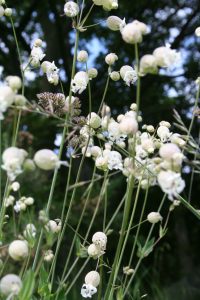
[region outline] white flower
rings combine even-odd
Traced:
[[[114,64],[118,59],[118,57],[115,53],[112,53],[108,54],[105,58],[105,62],[110,66]]]
[[[23,172],[22,167],[23,163],[25,159],[28,154],[25,150],[15,147],[11,147],[9,148],[8,148],[3,152],[2,159],[3,162],[2,169],[6,170],[8,176],[10,180],[10,181],[14,181],[17,176]]]
[[[36,231],[37,233],[36,228],[34,225],[35,224],[27,224],[25,229],[23,233],[23,234],[26,239],[35,238],[36,236]]]
[[[100,276],[98,272],[96,271],[90,271],[85,277],[85,283],[82,287],[81,291],[81,295],[85,298],[91,298],[93,294],[95,294],[97,292],[97,288],[100,282]]]
[[[20,189],[20,185],[19,182],[15,181],[17,182],[13,182],[11,186],[12,190],[15,192],[19,190]]]
[[[115,169],[116,170],[122,170],[123,168],[123,166],[122,157],[120,153],[116,151],[110,151],[108,150],[107,154],[106,154],[108,162],[108,169],[111,170]],[[105,149],[104,152],[106,151]]]
[[[19,276],[18,276],[14,274],[7,274],[1,279],[0,284],[0,292],[5,296],[11,296],[19,294],[20,291],[22,287],[22,282]],[[10,299],[12,298],[8,298],[6,299]]]
[[[81,71],[75,74],[74,79],[73,79],[71,84],[72,86],[72,91],[73,93],[77,93],[81,94],[87,87],[89,81],[89,77],[87,73],[83,71]]]
[[[72,17],[72,18],[77,16],[79,12],[79,8],[78,4],[72,1],[68,1],[64,6],[64,11],[66,16],[71,17]]]
[[[147,34],[148,30],[147,25],[144,23],[140,21],[136,20],[135,20],[131,23],[134,25],[138,28],[142,35],[143,35]]]
[[[108,17],[107,21],[107,25],[110,30],[117,31],[122,30],[123,28],[126,24],[125,19],[123,20],[116,16],[112,16]]]
[[[181,152],[178,146],[174,144],[170,143],[162,145],[159,151],[160,156],[165,159],[173,159],[174,155],[179,153]]]
[[[54,62],[54,60],[52,63],[48,61],[44,61],[41,66],[44,73],[46,73],[48,81],[52,84],[57,85],[59,81],[59,70],[56,66]]]
[[[122,134],[128,134],[126,135],[135,134],[137,132],[138,128],[138,124],[134,117],[129,117],[131,116],[126,115],[121,121],[119,125],[119,128]]]
[[[102,155],[100,156],[98,156],[95,161],[95,164],[98,169],[105,171],[108,169],[108,162],[107,158]]]
[[[91,149],[91,154],[93,157],[97,157],[101,155],[102,151],[100,147],[98,146],[92,146]]]
[[[93,235],[92,240],[93,244],[100,248],[103,251],[107,250],[106,249],[107,241],[107,237],[105,233],[101,232],[97,232]]]
[[[5,79],[9,87],[15,92],[17,92],[22,86],[22,82],[20,77],[16,76],[7,76],[6,79]]]
[[[51,262],[53,260],[54,256],[53,251],[51,250],[47,250],[46,252],[45,250],[44,257],[44,261],[49,262]]]
[[[5,207],[8,207],[13,205],[15,200],[15,198],[11,195],[6,198],[5,199]]]
[[[3,113],[6,111],[9,106],[13,104],[15,95],[13,91],[10,87],[6,86],[0,86],[0,120],[4,119]]]
[[[179,52],[176,51],[171,49],[171,45],[167,44],[166,46],[160,47],[155,49],[153,53],[154,56],[156,60],[157,65],[164,68],[167,68],[179,62],[181,57]]]
[[[169,170],[170,171],[161,171],[158,175],[157,180],[158,178],[158,183],[163,191],[164,193],[168,194],[168,198],[171,200],[172,200],[178,196],[183,190],[185,187],[185,181],[181,178],[181,174],[177,173],[174,172]]]
[[[100,256],[104,254],[104,250],[103,252],[100,247],[94,244],[90,244],[90,245],[87,250],[89,256],[95,259],[99,258]]]
[[[195,31],[195,35],[198,37],[200,37],[200,27],[197,27]]]
[[[148,214],[147,219],[150,223],[154,224],[160,222],[158,221],[162,221],[163,218],[162,217],[159,212],[152,212]]]
[[[40,49],[42,48],[38,46],[34,46],[31,51],[30,58],[30,63],[33,67],[37,67],[41,64],[40,63],[45,56],[45,54],[44,54],[42,49]]]
[[[58,157],[52,150],[48,149],[43,149],[36,152],[34,157],[34,161],[37,166],[38,167],[43,170],[52,170],[58,167],[59,167],[59,159]]]
[[[26,209],[26,204],[22,201],[20,200],[15,202],[17,203],[14,205],[14,210],[17,214],[18,213],[21,211],[25,211]]]
[[[135,83],[136,82],[138,77],[137,74],[136,70],[134,70],[131,66],[126,65],[122,67],[121,66],[120,73],[120,74],[123,80],[125,81],[126,85],[130,86],[130,85]]]
[[[144,55],[140,60],[140,73],[143,75],[148,74],[146,73],[154,74],[156,73],[158,68],[157,69],[157,64],[155,56],[151,55]]]
[[[142,33],[138,25],[137,25],[133,22],[124,26],[121,30],[122,37],[125,42],[130,44],[134,44],[141,43],[142,41]]]
[[[27,257],[29,252],[28,245],[26,241],[19,240],[15,240],[9,245],[8,252],[10,256],[13,260],[19,261],[23,260]]]
[[[82,288],[81,289],[81,294],[83,298],[91,298],[93,294],[94,295],[96,292],[97,294],[97,288],[89,284],[83,284]]]
[[[45,224],[45,228],[48,232],[49,231],[53,233],[57,233],[60,232],[61,228],[61,224],[60,220],[55,220],[57,221],[51,220],[50,219],[46,225]]]
[[[169,128],[165,126],[161,125],[162,126],[159,126],[157,130],[157,134],[160,138],[162,142],[164,142],[168,141],[170,137],[172,134],[171,132],[170,134]]]
[[[114,142],[118,143],[117,144],[125,140],[126,136],[126,135],[121,133],[119,125],[119,123],[118,123],[112,119],[111,119],[108,125],[108,135],[109,141]]]

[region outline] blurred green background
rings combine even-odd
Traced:
[[[101,22],[98,26],[90,28],[81,34],[79,50],[88,50],[90,55],[89,67],[96,67],[99,73],[98,78],[92,81],[93,108],[94,112],[99,106],[106,80],[107,67],[103,59],[107,53],[114,52],[120,57],[115,68],[117,71],[123,64],[134,64],[134,47],[126,44],[122,41],[120,33],[111,31],[106,28],[105,20],[109,15],[114,14],[129,21],[136,19],[146,23],[151,30],[140,46],[140,56],[152,53],[155,48],[170,42],[172,48],[178,49],[182,53],[183,60],[177,67],[168,71],[163,71],[158,75],[148,75],[142,79],[141,108],[144,123],[155,125],[162,120],[174,122],[173,109],[177,110],[187,126],[190,122],[193,110],[196,88],[194,82],[199,75],[200,47],[200,40],[194,34],[196,27],[200,26],[200,0],[154,0],[150,1],[144,0],[119,0],[119,10],[109,13],[96,6],[93,11],[87,23],[89,25]],[[200,223],[186,209],[179,207],[172,214],[167,235],[150,256],[144,261],[141,269],[132,287],[134,291],[134,299],[139,299],[136,292],[140,290],[140,295],[148,294],[147,299],[162,299],[191,300],[200,299],[200,254]],[[68,94],[74,41],[74,35],[71,20],[63,16],[64,1],[56,0],[8,0],[6,4],[14,9],[14,20],[23,62],[27,62],[32,43],[35,38],[42,38],[46,44],[45,51],[47,60],[54,61],[61,71],[61,77],[66,95]],[[38,149],[45,148],[56,149],[59,141],[59,132],[63,129],[58,127],[55,120],[37,115],[24,113],[20,129],[20,135],[19,146],[24,147],[33,153]],[[8,75],[20,75],[19,63],[10,23],[7,19],[1,18],[0,23],[0,59],[1,81]],[[23,193],[34,196],[38,210],[44,207],[47,200],[52,174],[39,172],[21,177]],[[106,102],[111,107],[114,116],[127,110],[131,103],[135,101],[135,87],[127,88],[122,82],[118,83],[111,82]],[[61,92],[60,88],[50,86],[45,78],[38,70],[27,74],[25,94],[30,101],[36,101],[36,94],[43,92]],[[119,174],[111,182],[108,193],[109,198],[108,213],[111,217],[125,191],[125,178]],[[54,206],[51,211],[53,217],[58,217],[61,209],[67,177],[67,170],[63,167],[57,183],[53,202]],[[101,183],[96,184],[90,203],[89,209],[84,219],[81,229],[82,235],[86,232],[91,213],[94,209]],[[79,201],[85,189],[81,188],[78,192],[70,221],[71,226],[75,226],[82,209],[84,201]],[[120,213],[113,227],[114,231],[109,240],[107,255],[109,261],[116,246],[115,242],[118,234],[122,213]],[[5,148],[10,142],[13,114],[11,111],[5,120],[3,138]],[[159,188],[153,188],[150,193],[151,202],[147,211],[152,211],[157,208],[162,196]],[[199,203],[200,186],[198,173],[193,184],[192,203],[196,208],[200,208]],[[90,178],[93,166],[91,159],[86,160],[80,180],[86,180]],[[72,233],[69,229],[62,247],[60,266],[64,257],[70,246],[70,237]],[[83,114],[87,114],[88,104],[88,96],[86,91],[81,96]],[[198,141],[199,131],[199,122],[196,118],[193,130],[193,135]],[[102,224],[102,215],[101,210],[95,222],[94,233]],[[184,167],[184,178],[189,183],[191,174],[189,168]],[[73,177],[71,183],[74,182],[79,161],[75,161],[73,167]],[[134,236],[133,232],[125,256],[128,258]],[[93,1],[87,0],[86,2],[88,9]],[[142,207],[144,197],[142,193],[140,202]],[[166,213],[169,206],[168,201],[165,205]],[[187,187],[184,195],[187,199],[188,191]],[[145,225],[142,234],[147,232]],[[126,265],[126,258],[122,264]],[[80,299],[77,295],[73,299]]]

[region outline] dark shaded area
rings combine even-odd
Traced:
[[[142,78],[142,92],[141,107],[144,123],[156,125],[161,120],[173,121],[173,109],[175,108],[180,114],[187,126],[190,122],[195,96],[195,88],[194,81],[199,76],[200,40],[195,37],[194,31],[200,24],[200,2],[196,0],[154,0],[150,1],[140,0],[133,1],[127,0],[120,0],[119,10],[111,12],[129,21],[135,18],[151,26],[151,33],[145,37],[140,50],[140,55],[152,53],[155,48],[161,46],[167,42],[171,43],[172,47],[181,50],[184,58],[183,66],[168,73],[160,75],[150,75]],[[200,223],[187,211],[180,206],[172,215],[167,235],[157,248],[154,253],[145,260],[139,275],[141,294],[149,293],[148,299],[160,299],[193,300],[200,299],[199,247]],[[61,69],[64,89],[68,95],[73,49],[73,31],[71,21],[62,16],[64,1],[56,0],[37,1],[18,0],[12,1],[7,0],[7,5],[15,8],[14,18],[20,50],[25,61],[30,52],[30,44],[36,32],[47,44],[45,53],[48,60],[54,60]],[[105,26],[104,20],[109,14],[96,6],[87,23],[92,24],[102,21],[102,25],[92,28],[81,34],[80,49],[86,49],[92,53],[98,53],[100,48],[91,47],[91,41],[98,39],[105,53],[114,51],[119,57],[116,69],[125,64],[132,64],[134,60],[134,48],[122,42],[120,34],[108,30]],[[32,145],[27,145],[31,152],[41,148],[55,148],[54,142],[56,134],[60,129],[56,124],[55,120],[43,118],[32,114],[24,114],[22,123],[28,124],[26,129],[34,137]],[[9,21],[1,19],[0,24],[0,63],[3,67],[3,77],[7,75],[20,75],[20,71],[14,39]],[[122,83],[118,84],[112,82],[106,100],[107,104],[114,108],[114,114],[124,111],[135,99],[135,87],[127,88]],[[39,210],[43,207],[48,195],[50,178],[52,174],[41,173],[27,178],[22,178],[25,182],[23,186],[25,191],[38,197],[36,204]],[[94,63],[99,72],[99,77],[92,82],[93,106],[94,111],[99,106],[105,84],[107,70],[104,61],[104,55],[99,54]],[[33,82],[27,84],[25,93],[28,100],[35,100],[37,92],[54,91],[60,91],[59,87],[53,88],[47,82],[45,76],[41,77],[36,70],[37,76]],[[108,213],[111,217],[125,191],[125,179],[119,175],[109,188],[109,198],[114,200],[109,203]],[[52,212],[57,218],[59,208],[62,204],[64,189],[67,179],[66,169],[63,168],[57,184],[53,204]],[[112,253],[115,249],[115,241],[118,236],[118,225],[122,217],[120,212],[114,226],[114,233],[110,236],[108,256],[112,257]],[[198,173],[194,182],[192,196],[192,204],[199,209],[199,199],[200,189]],[[152,201],[149,211],[156,209],[162,197],[161,191],[157,188],[152,190],[150,197]],[[79,201],[79,194],[77,194],[75,207],[70,222],[74,227],[83,206]],[[90,176],[93,166],[92,162],[87,158],[81,180],[87,180]],[[94,211],[94,206],[101,183],[97,183],[91,199],[90,209]],[[81,97],[83,108],[83,113],[87,112],[88,102],[88,96],[86,92]],[[82,235],[86,232],[90,216],[88,211],[81,227]],[[193,130],[193,136],[197,139],[199,131],[199,124],[196,119]],[[102,222],[102,211],[95,223],[96,229]],[[127,259],[129,254],[134,236],[133,234],[127,249]],[[74,162],[73,177],[76,175],[78,162]],[[7,118],[7,129],[11,132],[13,127]],[[184,174],[189,187],[190,174]],[[63,247],[63,256],[68,247],[65,243]],[[69,229],[66,239],[69,243],[70,233]],[[141,195],[141,206],[145,195]],[[89,8],[92,1],[86,1]],[[4,135],[4,140],[8,140],[8,136]],[[186,188],[185,198],[189,192]],[[166,212],[167,214],[168,203],[166,203]],[[138,216],[139,218],[140,207],[138,207]],[[83,190],[79,189],[79,193],[82,194]],[[144,227],[143,235],[147,229]]]

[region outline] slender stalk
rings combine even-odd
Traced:
[[[117,267],[118,259],[119,261],[120,254],[123,244],[125,233],[128,222],[131,204],[132,199],[132,195],[134,186],[134,178],[132,175],[129,179],[127,187],[126,198],[125,204],[124,213],[121,230],[120,232],[120,236],[116,252],[113,265],[112,267],[112,271],[110,275],[109,280],[106,291],[105,296],[105,300],[109,299],[110,290],[114,287],[112,285],[113,281],[115,272],[115,268]]]
[[[132,212],[129,222],[129,224],[123,244],[119,258],[119,259],[116,266],[114,275],[113,284],[111,285],[115,286],[115,284],[119,270],[123,256],[127,242],[130,232],[132,223],[135,215],[136,209],[138,202],[140,192],[141,188],[141,182],[139,182],[137,190],[136,195]],[[112,289],[111,288],[110,294],[108,299],[112,299],[113,297],[114,290]]]
[[[47,216],[49,213],[53,197],[54,191],[58,173],[58,169],[55,169],[51,186],[50,191],[49,197],[46,209]],[[73,79],[75,72],[77,58],[77,54],[79,39],[79,32],[77,29],[76,31],[75,48],[73,62],[72,69],[72,73],[71,80]],[[34,260],[33,264],[32,269],[35,270],[37,263],[39,255],[41,245],[43,237],[44,231],[42,228],[39,238],[38,243]],[[66,133],[67,131],[67,126],[64,126],[61,143],[60,145],[58,157],[61,158],[62,153],[64,145]],[[70,83],[69,102],[69,104],[71,100],[72,94],[71,84]],[[68,119],[68,115],[66,115],[66,118],[65,120],[67,123]],[[69,107],[71,107],[70,103],[69,105]]]
[[[136,246],[136,245],[138,238],[141,226],[142,225],[144,221],[142,223],[142,220],[144,213],[147,201],[149,190],[149,185],[146,191],[145,196],[145,197],[141,213],[140,215],[139,224],[137,228],[136,234],[134,240],[133,249],[132,247],[131,255],[129,260],[129,264],[127,265],[131,266]],[[126,286],[126,282],[128,277],[127,276],[126,274],[124,286]]]
[[[200,215],[199,211],[194,208],[191,204],[182,197],[179,195],[177,198],[186,208],[200,220]]]
[[[105,89],[103,95],[102,100],[99,107],[98,114],[100,114],[102,108],[107,94],[110,80],[110,77],[108,73],[108,77],[106,83]]]
[[[136,99],[137,108],[137,112],[139,112],[140,106],[140,100],[141,84],[141,79],[139,73],[139,53],[138,44],[135,44],[135,53],[136,65],[138,76],[137,84]]]
[[[124,292],[123,295],[123,300],[125,296],[128,292],[130,286],[139,268],[141,263],[144,258],[144,256],[141,256],[134,270],[134,272],[131,276],[128,283],[127,287],[126,287]],[[155,224],[152,224],[148,235],[144,246],[143,248],[145,248],[147,245],[151,237],[153,230],[155,226]],[[162,208],[166,197],[166,193],[162,198],[161,203],[158,209],[158,211],[159,213]]]

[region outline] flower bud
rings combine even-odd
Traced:
[[[118,59],[118,57],[115,53],[112,53],[108,54],[105,58],[105,62],[110,66],[114,64]]]
[[[153,74],[157,73],[158,67],[157,69],[157,65],[156,58],[152,55],[145,55],[141,58],[140,63],[140,73],[145,75],[146,74],[148,73]]]
[[[72,17],[72,18],[77,16],[79,12],[79,8],[78,4],[72,1],[68,1],[64,6],[64,12],[66,16],[71,17]]]
[[[88,284],[93,285],[91,286],[97,287],[99,285],[100,281],[100,276],[98,272],[94,271],[90,271],[85,277],[85,283]]]
[[[128,24],[121,30],[122,37],[125,42],[129,44],[134,44],[141,43],[142,41],[142,34],[140,30],[137,25],[136,26],[133,22]]]
[[[38,167],[43,170],[52,170],[58,167],[59,161],[58,156],[51,150],[47,149],[43,149],[38,151],[37,151],[34,157],[34,161],[37,166]]]
[[[197,27],[195,31],[195,35],[198,37],[200,37],[200,27]]]
[[[36,39],[34,42],[34,46],[37,47],[41,47],[43,43],[44,42],[40,39]]]
[[[29,251],[27,242],[25,241],[19,240],[15,240],[9,245],[8,252],[12,259],[16,261],[20,261],[25,259],[28,255]]]
[[[101,255],[101,251],[95,244],[91,244],[88,248],[87,251],[89,256],[95,259],[96,259]]]
[[[16,76],[7,76],[6,79],[6,81],[9,86],[14,92],[18,90],[22,87],[22,82],[20,77]]]
[[[162,221],[163,218],[162,217],[159,212],[152,212],[148,214],[147,219],[150,223],[154,224],[160,222],[158,221]]]
[[[25,97],[26,96],[20,95],[16,95],[14,101],[15,105],[20,106],[24,106],[26,104],[27,100]]]
[[[110,30],[114,31],[118,31],[125,26],[125,21],[124,21],[118,17],[116,16],[112,16],[108,17],[107,21],[107,25]]]
[[[0,293],[5,296],[15,295],[19,294],[20,291],[22,287],[22,282],[19,276],[18,276],[14,274],[7,274],[1,279],[0,284]],[[9,299],[11,299],[10,296]]]
[[[36,167],[33,160],[31,159],[26,159],[24,162],[23,167],[25,171],[35,171]]]
[[[89,116],[88,114],[87,120],[88,118],[88,125],[94,129],[96,129],[100,127],[101,123],[101,119],[96,113],[92,112]]]
[[[88,71],[89,80],[90,79],[92,79],[97,77],[98,73],[97,69],[93,68],[90,68]]]
[[[6,17],[11,17],[13,12],[12,9],[13,8],[9,8],[9,7],[5,9],[4,14]]]
[[[77,58],[77,60],[80,62],[87,62],[88,58],[88,54],[87,51],[83,50],[82,50],[78,53]]]
[[[114,71],[110,73],[110,77],[113,81],[117,81],[120,80],[120,76],[119,72]]]

